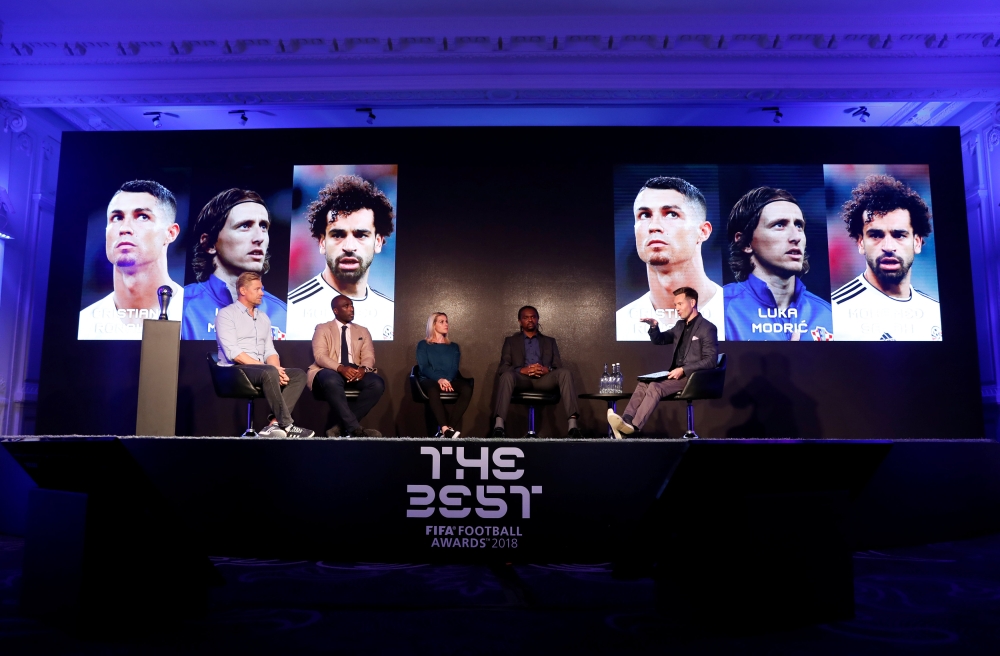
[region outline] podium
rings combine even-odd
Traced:
[[[139,375],[136,435],[145,436],[175,436],[180,338],[180,321],[148,319],[144,321]]]

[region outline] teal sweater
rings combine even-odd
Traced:
[[[454,380],[458,373],[460,360],[460,349],[458,343],[442,344],[431,344],[422,340],[416,346],[416,358],[420,371],[420,378],[435,380],[445,379],[450,381]]]

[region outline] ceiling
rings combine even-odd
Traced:
[[[998,15],[997,3],[992,0],[958,0],[944,4],[937,0],[884,0],[874,3],[869,0],[839,0],[836,4],[795,0],[757,0],[751,4],[743,0],[565,0],[379,0],[289,0],[279,3],[267,0],[173,0],[155,5],[156,21],[228,20],[236,17],[255,20],[401,16],[410,17],[587,15],[718,15],[722,14],[765,15],[809,15],[826,14],[866,16],[877,15]],[[137,13],[135,0],[103,0],[99,3],[83,3],[71,0],[38,0],[33,2],[8,5],[0,13],[0,19],[14,23],[50,20],[117,20]]]
[[[866,125],[944,125],[1000,101],[1000,2],[981,0],[934,1],[926,0],[841,0],[835,4],[800,1],[674,0],[429,0],[303,0],[281,3],[252,0],[178,0],[138,8],[132,0],[103,0],[99,5],[61,0],[40,0],[0,7],[0,96],[16,106],[52,112],[82,130],[154,129],[148,112],[161,112],[160,129],[217,129],[244,126],[235,110],[248,109],[246,128],[369,125],[357,108],[375,108],[374,127],[398,125],[529,125],[533,124],[700,125],[774,125],[772,107],[780,107],[780,125],[860,125],[857,107],[867,108]]]

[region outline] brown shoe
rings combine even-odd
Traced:
[[[351,437],[365,437],[369,438],[374,437],[383,437],[379,431],[372,429],[367,429],[360,426],[351,433]]]

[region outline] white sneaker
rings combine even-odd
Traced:
[[[285,431],[276,423],[271,423],[259,431],[258,435],[262,437],[286,437],[287,435]]]
[[[613,432],[615,439],[622,439],[622,435],[629,435],[636,431],[634,427],[626,422],[619,416],[610,409],[608,409],[607,414],[608,422]]]
[[[623,439],[619,428],[622,422],[623,423],[622,419],[609,408],[607,411],[607,420],[612,430],[615,439]]]

